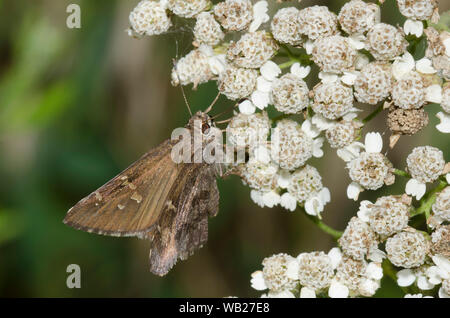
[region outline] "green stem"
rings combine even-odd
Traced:
[[[361,121],[365,124],[374,118],[382,111],[384,107],[384,103],[382,103],[370,114]]]
[[[327,225],[321,220],[318,217],[310,215],[303,209],[302,209],[305,216],[309,219],[321,229],[321,230],[330,235],[336,240],[338,240],[343,234],[343,232],[336,230]]]
[[[296,60],[290,60],[288,61],[278,65],[280,69],[284,69],[289,67],[293,65],[293,64],[299,62]]]
[[[396,283],[397,283],[397,278],[396,271],[393,266],[391,262],[387,259],[384,259],[382,263],[383,273],[387,275],[390,278]],[[404,287],[400,287],[405,294],[408,294],[409,292],[408,288]]]
[[[411,178],[411,175],[408,173],[402,170],[398,169],[393,169],[394,170],[392,172],[396,175],[408,178]]]
[[[422,200],[420,205],[415,211],[411,213],[411,217],[425,213],[425,215],[428,220],[429,217],[431,212],[431,208],[435,201],[438,193],[444,189],[448,184],[444,181],[440,181],[439,185],[433,189],[427,192]]]

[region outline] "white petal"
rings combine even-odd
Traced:
[[[314,47],[314,42],[312,40],[308,39],[304,45],[305,50],[308,55],[311,55],[312,52]]]
[[[445,52],[447,53],[445,53],[449,58],[450,56],[450,37],[446,39],[442,42],[445,48]]]
[[[270,291],[267,295],[268,298],[295,298],[295,297],[292,292],[288,291],[282,291],[278,292]]]
[[[399,271],[398,271],[396,275],[397,277],[397,284],[401,287],[406,287],[411,285],[415,282],[416,278],[416,277],[411,269],[403,269]]]
[[[319,114],[315,114],[312,118],[311,120],[314,125],[321,131],[326,130],[334,126],[335,124],[335,122],[326,118]]]
[[[314,138],[318,136],[320,133],[320,129],[316,126],[314,125],[310,119],[307,119],[302,123],[301,128],[310,138]]]
[[[261,271],[255,271],[255,272],[251,274],[251,287],[257,290],[264,290],[268,288],[266,285],[263,275],[263,272]]]
[[[306,78],[309,74],[311,70],[311,67],[309,66],[303,67],[299,64],[301,63],[295,63],[291,66],[290,70],[290,73],[302,79]]]
[[[429,290],[434,288],[434,284],[430,283],[426,277],[422,275],[418,277],[417,281],[417,285],[419,289],[424,290]]]
[[[383,141],[381,136],[379,133],[375,132],[371,132],[366,134],[365,139],[365,148],[366,152],[373,153],[380,153],[382,149],[383,145]]]
[[[364,54],[360,53],[358,53],[355,63],[355,68],[356,70],[360,70],[366,65],[370,63],[370,59]]]
[[[310,288],[306,287],[302,287],[300,291],[300,298],[316,298],[316,295],[314,290]]]
[[[272,89],[272,82],[267,80],[265,77],[261,76],[260,75],[257,79],[257,90],[263,92],[269,93]]]
[[[324,154],[322,148],[324,142],[324,138],[322,137],[320,138],[318,138],[314,139],[313,144],[313,156],[317,158],[321,158],[323,155]]]
[[[426,100],[432,103],[435,103],[440,104],[442,101],[442,88],[440,85],[436,84],[432,85],[431,85],[426,88]]]
[[[332,268],[335,269],[337,268],[342,259],[342,253],[340,249],[336,247],[334,248],[333,248],[328,252],[328,256],[331,260]]]
[[[318,76],[322,81],[324,83],[332,83],[338,81],[339,78],[337,74],[328,72],[322,72],[324,71],[320,72],[319,72]]]
[[[349,292],[348,288],[344,285],[336,281],[333,281],[330,286],[328,292],[329,297],[334,298],[347,298],[349,294]]]
[[[373,203],[367,200],[364,200],[360,202],[360,206],[358,211],[357,214],[358,218],[367,223],[368,221],[369,223],[369,216],[371,212],[371,209],[367,206],[370,204],[372,204]]]
[[[218,75],[222,73],[226,68],[227,65],[226,58],[225,54],[221,54],[219,55],[213,56],[209,58],[208,59],[208,63],[212,73],[216,75]]]
[[[299,264],[297,260],[295,258],[287,264],[286,275],[289,278],[294,280],[298,280],[299,278]]]
[[[440,122],[437,126],[436,124],[436,129],[443,133],[450,133],[450,114],[448,114],[443,112],[439,112],[435,115],[440,119]]]
[[[266,80],[271,81],[272,81],[282,72],[278,65],[272,61],[268,60],[265,64],[261,66],[260,70],[261,74]]]
[[[320,191],[318,195],[321,201],[324,205],[330,202],[331,198],[330,192],[328,188],[327,187],[323,187],[321,191]]]
[[[239,104],[239,109],[240,113],[246,114],[249,115],[254,113],[256,109],[255,105],[249,100],[244,100],[243,102]]]
[[[432,64],[431,60],[425,57],[416,62],[416,70],[421,73],[424,74],[433,74],[437,72],[437,71],[432,65]]]
[[[324,204],[321,201],[317,196],[312,197],[305,201],[305,209],[306,213],[310,215],[317,216],[322,212],[324,208]]]
[[[280,199],[280,205],[284,208],[292,212],[293,211],[295,210],[297,206],[297,202],[296,198],[287,192],[283,194]]]
[[[257,204],[258,206],[263,207],[264,207],[264,204],[263,197],[262,193],[256,190],[251,190],[250,195],[251,198],[253,202]]]
[[[373,248],[373,247],[369,249],[369,250],[367,258],[372,261],[374,262],[381,263],[386,257],[386,253],[381,250],[378,248]]]
[[[448,184],[450,184],[450,173],[447,173],[445,177]]]
[[[443,272],[444,273],[448,273],[450,276],[450,259],[447,258],[441,255],[435,255],[431,257],[433,261]]]
[[[285,189],[289,186],[291,179],[291,174],[288,170],[282,169],[280,169],[278,173],[277,183],[279,187]]]
[[[257,90],[253,92],[250,98],[251,98],[251,100],[256,107],[262,110],[266,108],[269,105],[270,101],[270,97],[269,93],[265,92],[262,92]]]
[[[347,188],[347,197],[350,199],[354,199],[352,200],[357,201],[360,193],[361,191],[362,193],[363,189],[358,183],[354,182],[352,182]]]
[[[341,148],[337,150],[337,154],[340,158],[346,162],[348,162],[356,158],[359,154],[364,148],[363,144],[359,142],[355,142],[343,148]]]
[[[365,45],[366,38],[364,35],[360,34],[355,34],[357,35],[352,35],[347,38],[351,46],[357,50],[359,50],[364,49]]]
[[[447,274],[444,270],[441,269],[437,266],[431,266],[427,269],[426,273],[428,280],[435,285],[440,284]]]
[[[259,1],[253,5],[253,20],[249,27],[249,32],[254,32],[259,28],[261,24],[266,22],[270,19],[267,13],[268,9],[268,5],[267,1]]]
[[[439,294],[438,292],[439,298],[450,298],[450,295],[446,293],[446,292],[443,288],[442,286],[439,290]]]
[[[262,197],[263,199],[264,205],[270,208],[274,207],[275,206],[280,203],[281,198],[279,194],[273,191],[268,191],[270,192],[263,193]]]
[[[426,185],[420,182],[415,179],[411,179],[407,182],[406,186],[405,193],[412,196],[415,196],[417,200],[420,200],[422,198],[426,191]]]
[[[420,37],[422,36],[423,32],[423,24],[421,21],[417,21],[409,19],[408,18],[405,22],[404,27],[404,31],[406,35],[411,34],[412,34],[419,38]]]
[[[395,78],[395,79],[400,80],[403,76],[407,74],[415,68],[415,62],[413,56],[408,52],[406,52],[403,56],[395,58],[395,61],[393,62],[392,69],[392,73]]]
[[[256,160],[263,163],[268,164],[271,160],[270,155],[270,151],[264,146],[260,146],[262,145],[255,147],[253,154]]]
[[[370,262],[372,263],[369,263],[366,269],[366,274],[368,278],[376,280],[380,280],[383,276],[383,271],[380,263]]]
[[[360,284],[359,283],[359,288],[358,288],[360,293],[366,296],[373,296],[376,292],[380,285],[379,281],[371,279],[363,278]]]
[[[341,77],[341,81],[346,84],[350,86],[353,86],[358,75],[358,73],[356,72],[351,72],[345,71],[343,76]]]

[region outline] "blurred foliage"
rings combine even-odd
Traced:
[[[146,151],[168,137],[173,128],[184,125],[188,118],[180,90],[170,86],[171,59],[186,54],[190,48],[189,26],[177,20],[175,31],[168,35],[139,41],[127,37],[124,31],[128,26],[128,14],[138,1],[85,0],[81,1],[57,0],[0,0],[0,143],[0,296],[41,297],[106,297],[259,296],[258,292],[251,289],[249,279],[252,272],[260,268],[262,259],[274,253],[285,252],[295,256],[302,251],[329,250],[335,243],[298,212],[288,213],[279,209],[261,209],[251,202],[248,189],[235,177],[219,181],[221,197],[219,216],[210,220],[209,243],[186,262],[181,262],[164,278],[155,277],[147,270],[148,242],[135,239],[103,237],[73,230],[61,222],[67,210],[79,200],[106,182]],[[313,161],[324,177],[324,182],[331,190],[333,200],[324,213],[324,220],[335,228],[343,229],[349,218],[355,214],[358,205],[346,199],[344,186],[349,181],[343,163],[326,147],[327,158]],[[430,107],[430,128],[414,137],[404,137],[390,155],[395,165],[404,167],[405,154],[416,145],[425,143],[448,149],[448,141],[434,130],[436,107]],[[216,95],[215,83],[207,83],[195,91],[187,90],[188,99],[195,110],[206,108]],[[82,10],[82,29],[70,31],[65,25],[67,4],[80,3]],[[82,272],[82,288],[74,291],[66,288],[66,267],[71,263],[80,264]],[[393,0],[388,0],[383,8],[383,19],[402,24]],[[405,180],[399,180],[396,185],[380,191],[363,193],[362,199],[372,199],[387,192],[401,193]],[[389,278],[385,278],[379,296],[400,296],[400,290]],[[385,131],[383,116],[379,116],[367,129]],[[231,105],[223,96],[214,110],[217,114]],[[330,4],[336,12],[344,1],[313,1],[314,4]],[[301,5],[309,5],[313,2],[304,0]]]

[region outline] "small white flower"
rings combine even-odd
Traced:
[[[239,104],[239,111],[244,114],[249,115],[254,113],[256,109],[256,106],[249,100],[244,100],[243,102]]]
[[[431,257],[434,263],[435,263],[437,267],[442,270],[442,273],[445,273],[443,277],[444,278],[450,278],[450,259],[446,258],[445,256],[439,255],[435,255]]]
[[[267,13],[268,9],[268,5],[267,1],[259,1],[253,5],[253,20],[250,25],[249,28],[249,32],[253,32],[257,31],[261,24],[269,21],[269,16]]]
[[[441,287],[439,290],[439,294],[438,292],[439,298],[450,298],[450,295],[446,293],[444,289]]]
[[[342,259],[342,251],[337,247],[333,248],[328,252],[328,257],[330,258],[333,270],[334,269],[336,269],[341,261]]]
[[[318,76],[320,80],[324,83],[332,83],[338,81],[339,77],[337,74],[328,72],[322,72],[324,71],[320,72],[319,72]]]
[[[262,110],[266,108],[269,105],[270,101],[270,93],[257,90],[251,94],[250,98],[253,104],[258,108]]]
[[[272,81],[267,80],[264,76],[259,76],[257,79],[257,90],[262,92],[266,92],[267,93],[271,91],[272,87]]]
[[[271,160],[270,156],[270,152],[265,146],[259,145],[254,149],[253,154],[256,160],[263,163],[268,164]]]
[[[380,287],[380,284],[378,280],[363,278],[359,286],[359,290],[364,292],[365,295],[374,295],[379,287]]]
[[[364,200],[360,202],[360,206],[358,211],[357,214],[358,218],[367,223],[368,221],[369,223],[369,217],[371,210],[368,206],[370,204],[372,204],[373,203],[367,200]]]
[[[251,274],[251,287],[257,290],[264,290],[268,288],[266,285],[263,275],[263,272],[261,271],[255,271],[255,272]]]
[[[330,193],[328,189],[329,188],[324,187],[318,194],[306,200],[305,205],[305,210],[307,214],[320,217],[320,213],[324,210],[324,206],[330,201]]]
[[[370,63],[370,59],[364,54],[360,53],[358,53],[355,63],[355,68],[356,70],[360,70],[366,65]]]
[[[263,194],[262,197],[264,205],[270,208],[271,208],[279,204],[281,199],[280,195],[277,193],[273,191],[270,191]]]
[[[290,194],[290,193],[287,192],[283,194],[280,199],[280,205],[287,210],[291,211],[292,212],[296,209],[297,205],[297,201],[295,197]]]
[[[349,291],[347,287],[337,281],[333,280],[329,288],[328,293],[329,297],[334,298],[347,298],[349,294]]]
[[[356,158],[362,150],[364,150],[365,145],[359,142],[353,142],[353,143],[343,148],[341,148],[337,150],[337,154],[340,158],[346,162],[349,162]]]
[[[267,294],[264,294],[260,297],[265,298],[295,298],[294,294],[292,292],[288,291],[281,291],[277,292],[273,291],[271,291]]]
[[[365,48],[365,44],[366,38],[364,35],[360,34],[354,34],[356,35],[352,35],[347,38],[351,46],[357,50],[360,50]]]
[[[406,298],[432,298],[434,297],[428,296],[423,296],[423,294],[419,293],[417,294],[407,294],[403,297]]]
[[[366,269],[366,276],[371,279],[378,280],[380,280],[383,276],[383,271],[380,263],[370,262],[372,263],[369,263]]]
[[[208,63],[212,73],[216,75],[218,75],[222,73],[226,68],[227,65],[226,58],[225,54],[221,54],[217,55],[211,56],[208,58]]]
[[[429,290],[433,289],[435,285],[433,284],[428,280],[426,276],[422,275],[419,275],[417,279],[417,285],[419,289],[424,290]]]
[[[380,153],[382,149],[383,145],[383,141],[381,135],[375,132],[371,132],[366,134],[365,139],[365,148],[366,152],[371,153]]]
[[[445,53],[449,58],[450,56],[450,37],[446,39],[443,42],[443,44],[445,48],[445,52],[447,53]]]
[[[289,262],[287,265],[286,273],[285,273],[287,277],[293,280],[298,280],[299,278],[299,264],[297,259],[295,258],[290,261]]]
[[[304,67],[299,64],[301,63],[295,63],[291,66],[290,70],[290,74],[291,73],[302,79],[306,78],[309,74],[311,70],[311,67],[309,66]]]
[[[302,123],[301,129],[311,138],[315,138],[320,134],[320,130],[317,126],[313,124],[312,120],[308,119]]]
[[[358,76],[359,72],[354,72],[344,71],[344,75],[341,77],[341,81],[346,84],[350,86],[353,86]]]
[[[315,114],[312,118],[311,120],[314,125],[321,131],[326,130],[334,126],[335,125],[335,121],[327,119],[320,114]]]
[[[426,191],[426,184],[422,183],[417,180],[412,178],[407,182],[405,192],[407,194],[416,197],[417,200],[420,200],[422,198]]]
[[[308,39],[304,45],[305,50],[308,55],[311,55],[314,48],[314,42],[312,40]],[[450,50],[449,51],[450,53]]]
[[[436,124],[436,129],[443,133],[450,133],[450,114],[448,114],[443,112],[439,112],[435,115],[440,119],[440,122],[437,126]]]
[[[397,284],[401,287],[406,287],[411,285],[415,282],[416,278],[416,277],[414,273],[411,269],[403,269],[399,271],[398,271],[396,275],[397,277]]]
[[[404,27],[404,31],[406,35],[412,34],[416,36],[418,38],[422,36],[423,32],[423,24],[421,21],[417,21],[409,19],[408,18],[405,22]]]
[[[310,288],[306,287],[302,287],[300,291],[300,298],[316,298],[316,295],[314,290]]]
[[[367,258],[372,261],[374,262],[381,263],[386,257],[386,253],[383,251],[377,248],[371,248],[369,251]]]
[[[415,66],[415,62],[413,56],[408,52],[407,52],[400,57],[395,58],[395,60],[392,65],[392,73],[396,80],[399,80],[404,76],[413,70],[414,70]]]
[[[426,100],[432,103],[435,103],[440,104],[442,101],[442,88],[440,85],[436,84],[432,85],[431,85],[426,88]]]
[[[347,188],[347,197],[350,199],[352,199],[357,202],[359,195],[363,190],[362,186],[360,185],[356,182],[351,182]]]
[[[421,73],[424,74],[434,74],[438,71],[432,66],[432,61],[429,59],[425,57],[416,62],[416,70]]]
[[[253,202],[257,204],[258,206],[263,207],[264,207],[263,194],[259,191],[255,190],[251,190],[250,195],[251,198]]]
[[[260,67],[260,72],[263,77],[269,81],[272,81],[280,75],[282,71],[281,70],[277,64],[272,61],[268,61]]]
[[[280,188],[286,189],[289,185],[291,178],[292,177],[290,172],[289,171],[284,169],[280,169],[278,173],[277,183]]]

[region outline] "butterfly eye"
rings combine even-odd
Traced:
[[[204,134],[208,134],[210,129],[210,125],[207,123],[203,123],[202,126],[202,133]]]

